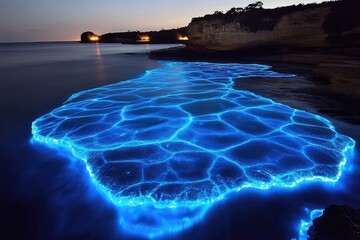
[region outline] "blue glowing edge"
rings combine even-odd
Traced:
[[[308,220],[301,220],[299,231],[299,240],[307,240],[309,236],[308,236],[307,232],[309,228],[313,225],[313,220],[322,216],[324,211],[324,209],[315,209],[311,211],[310,211],[309,218]],[[308,209],[307,209],[306,210],[308,213],[309,211]]]
[[[355,141],[348,137],[337,133],[332,123],[322,117],[286,106],[247,91],[233,90],[233,84],[236,79],[251,77],[291,77],[295,75],[275,73],[269,70],[270,66],[254,64],[223,64],[191,62],[162,62],[162,68],[151,70],[141,77],[77,93],[70,97],[64,105],[39,118],[32,123],[32,133],[35,140],[47,144],[65,147],[76,157],[83,160],[94,184],[118,207],[141,206],[152,209],[156,212],[174,209],[191,209],[197,213],[185,221],[175,219],[173,226],[160,230],[155,227],[148,236],[156,236],[168,232],[176,232],[189,226],[203,215],[210,204],[221,199],[230,192],[248,188],[267,189],[271,187],[293,187],[302,182],[319,180],[326,182],[336,182],[341,175],[341,167],[346,164],[346,155],[355,145]],[[135,211],[139,208],[134,208],[127,211]],[[121,223],[126,225],[126,219]]]

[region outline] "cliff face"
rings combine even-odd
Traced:
[[[190,45],[216,50],[232,50],[259,44],[277,44],[295,46],[312,46],[310,47],[322,46],[326,44],[325,40],[328,36],[324,31],[322,26],[326,16],[330,13],[330,7],[318,7],[320,8],[296,11],[281,16],[273,25],[272,29],[252,31],[248,26],[244,26],[241,19],[234,18],[230,23],[220,17],[209,19],[206,18],[194,20],[189,24],[190,41]],[[274,22],[274,19],[262,16],[259,16],[264,24]]]

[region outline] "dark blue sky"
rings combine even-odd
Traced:
[[[79,35],[83,32],[89,30],[99,34],[110,32],[126,31],[131,30],[156,30],[173,28],[185,26],[191,21],[192,17],[202,16],[217,10],[222,11],[226,11],[232,7],[242,7],[246,6],[250,3],[256,2],[256,0],[143,0],[0,0],[0,42],[33,41],[60,40],[79,40]],[[264,6],[266,8],[303,3],[322,2],[311,0],[263,0]]]

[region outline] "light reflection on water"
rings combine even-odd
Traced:
[[[100,83],[100,84],[104,84],[106,79],[106,74],[104,68],[105,67],[104,64],[101,52],[100,44],[96,43],[96,54],[98,65],[97,63],[98,76]]]
[[[0,43],[0,50],[1,54],[0,59],[0,67],[7,67],[18,66],[37,63],[38,64],[46,64],[50,62],[73,61],[88,60],[93,59],[98,56],[98,51],[103,55],[126,54],[143,54],[154,50],[178,46],[178,44],[148,44],[140,45],[114,44],[110,43],[106,44],[80,44],[76,42],[50,42],[48,43]]]

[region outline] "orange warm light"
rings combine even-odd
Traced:
[[[186,36],[183,36],[179,34],[178,33],[177,39],[180,41],[187,41],[190,39]]]
[[[140,40],[137,40],[137,42],[150,42],[150,38],[151,40],[150,36],[146,35],[139,35]]]
[[[95,41],[93,42],[99,41],[99,37],[97,36],[93,36],[89,37],[90,41]]]

